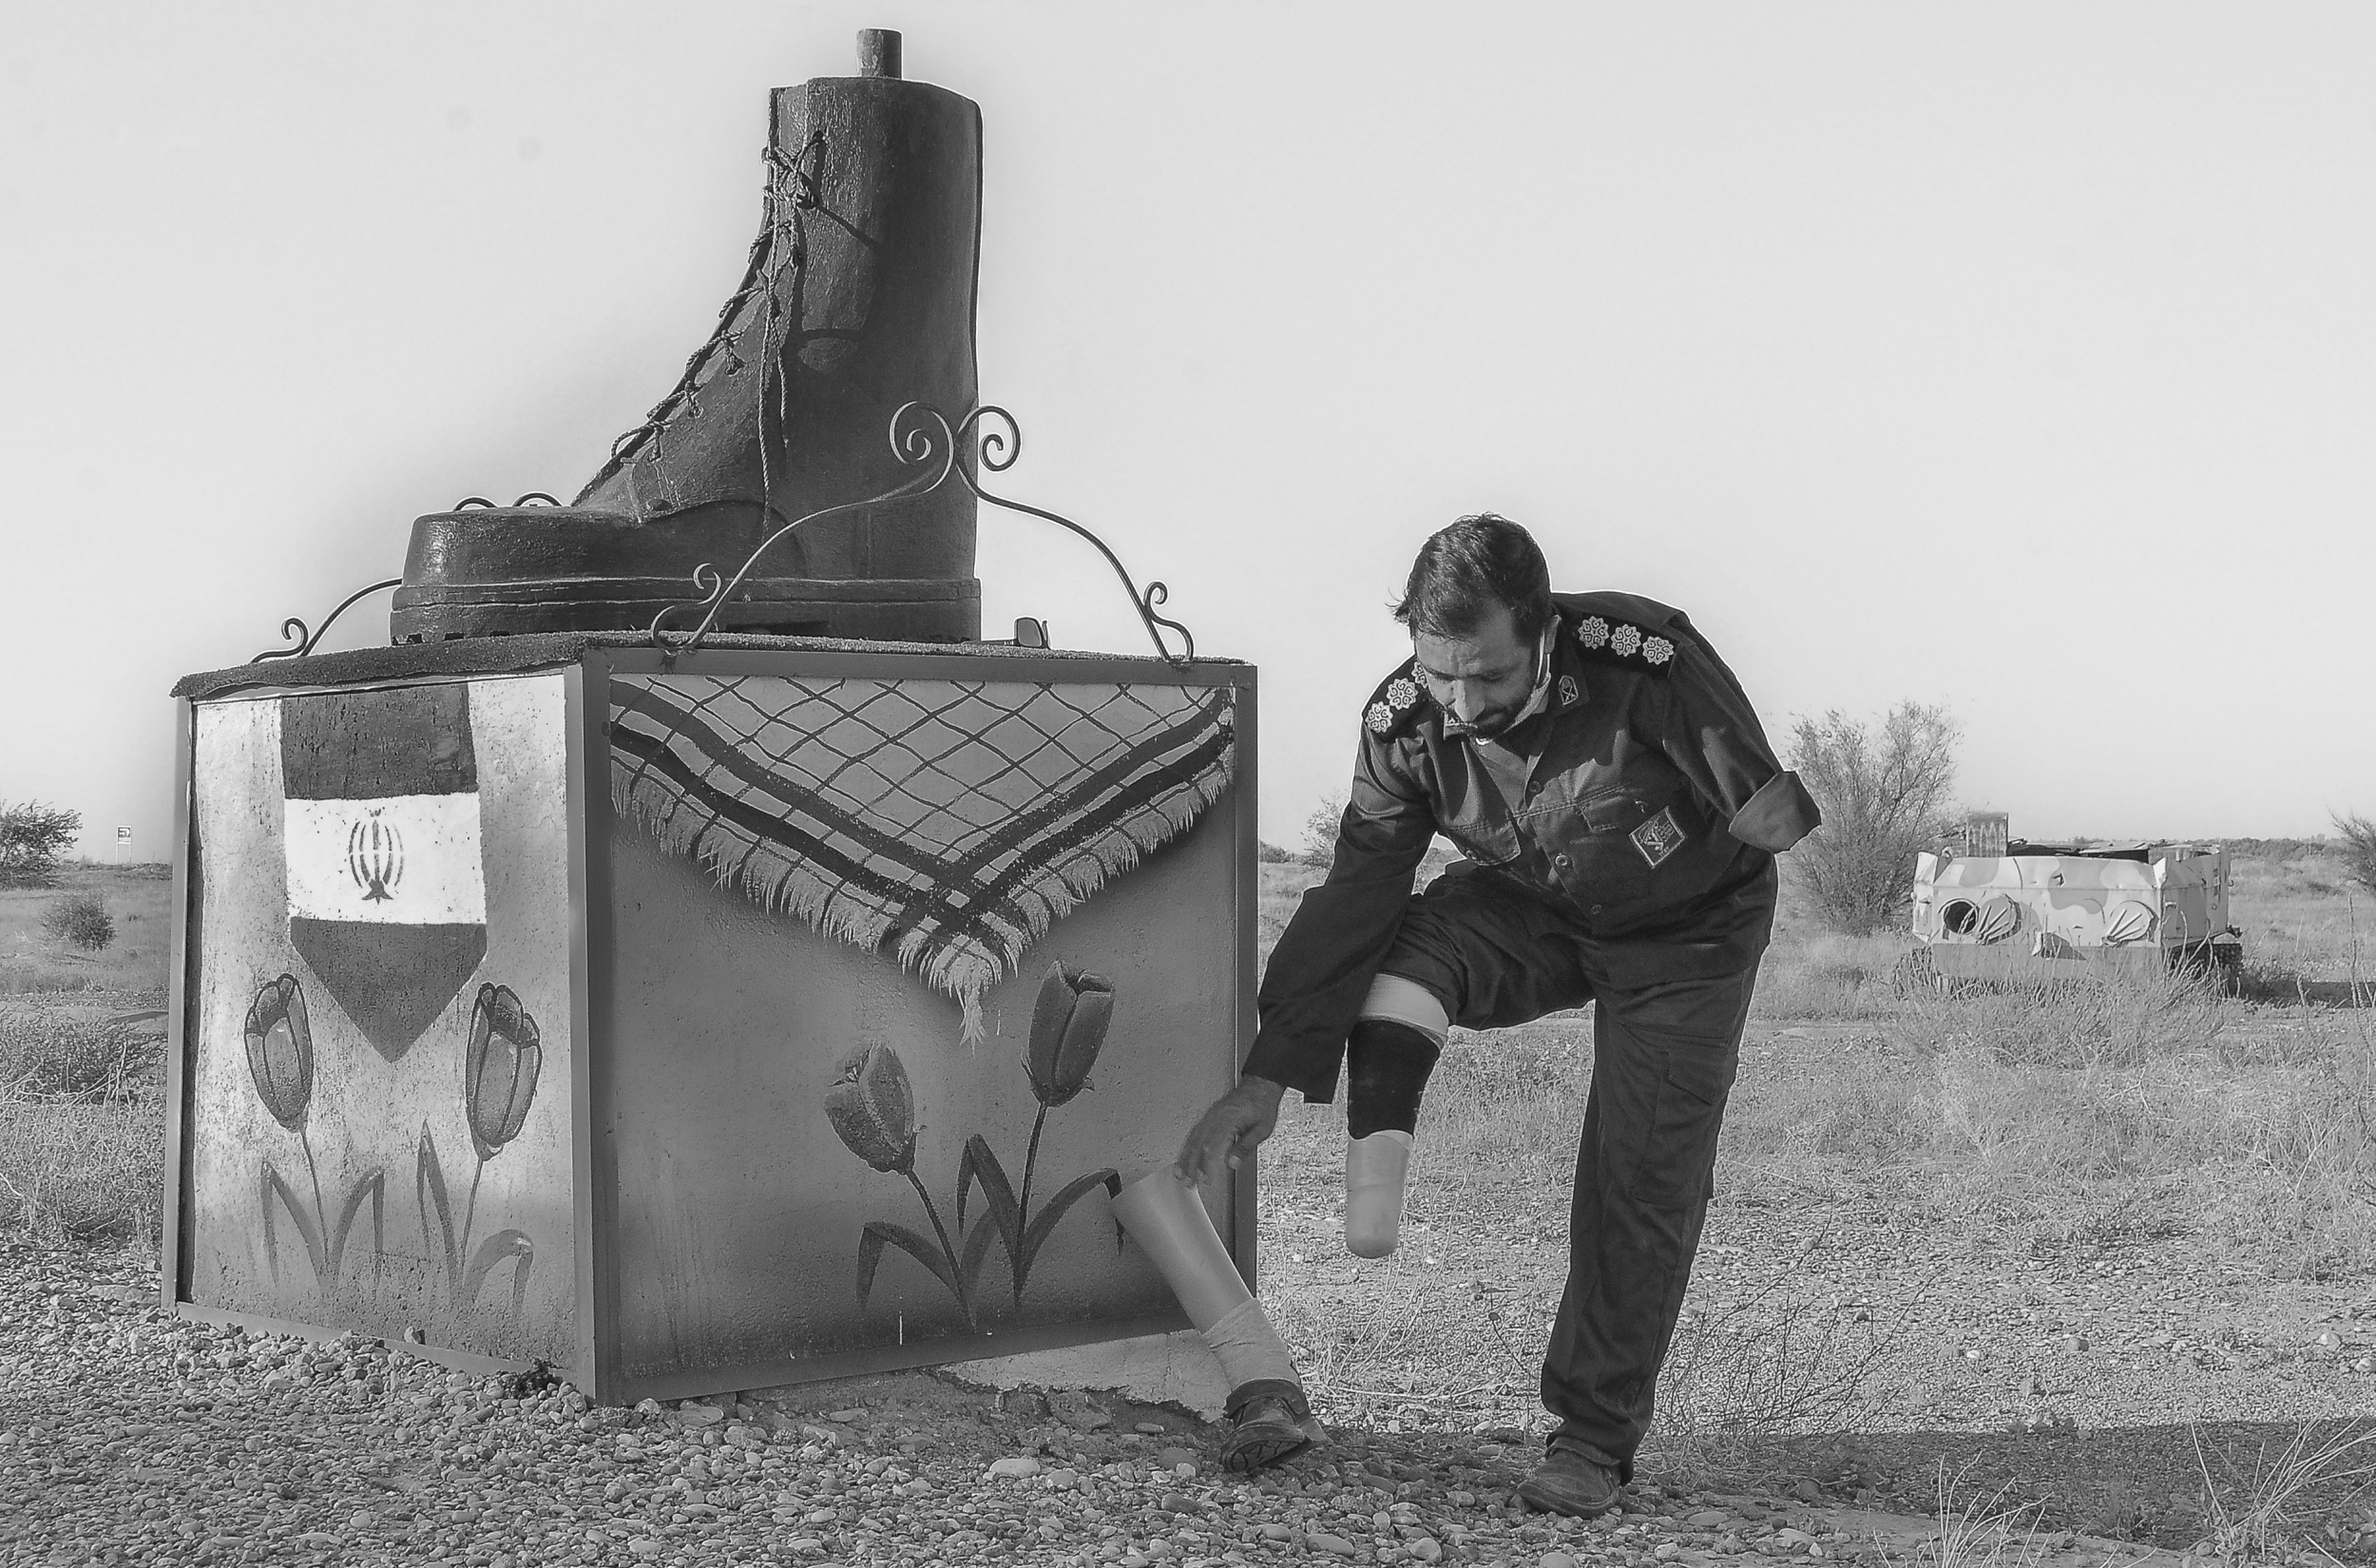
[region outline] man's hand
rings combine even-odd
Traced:
[[[1274,1132],[1284,1089],[1280,1083],[1257,1077],[1246,1077],[1206,1109],[1184,1139],[1174,1168],[1180,1180],[1198,1185],[1221,1165],[1236,1170],[1240,1159]]]

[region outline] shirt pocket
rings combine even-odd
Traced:
[[[1688,842],[1696,826],[1682,790],[1671,781],[1653,787],[1623,785],[1596,792],[1567,806],[1541,810],[1528,824],[1577,900],[1594,906],[1617,906],[1649,896],[1657,870]]]

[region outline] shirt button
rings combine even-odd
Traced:
[[[1563,870],[1569,869],[1571,862],[1570,856],[1564,853],[1561,853],[1554,856],[1553,864],[1559,869]]]
[[[1597,916],[1602,913],[1604,906],[1597,904],[1592,906],[1590,911],[1592,915]]]

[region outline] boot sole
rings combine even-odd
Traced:
[[[1222,1443],[1221,1459],[1224,1469],[1240,1473],[1274,1465],[1313,1446],[1313,1440],[1299,1425],[1281,1421],[1256,1423],[1234,1427]]]
[[[1558,1497],[1538,1488],[1531,1481],[1520,1483],[1518,1494],[1524,1506],[1533,1512],[1554,1513],[1572,1518],[1592,1519],[1615,1510],[1621,1501],[1621,1492],[1610,1495],[1604,1501],[1589,1502],[1570,1498]]]

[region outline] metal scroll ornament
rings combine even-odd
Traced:
[[[339,616],[357,602],[373,593],[399,586],[403,580],[399,577],[374,583],[351,594],[324,618],[318,626],[311,630],[303,620],[292,616],[284,620],[280,635],[289,640],[290,645],[259,653],[250,660],[251,663],[309,655]]]
[[[784,538],[811,524],[935,490],[953,474],[982,502],[1052,522],[1089,542],[1115,571],[1159,657],[1178,669],[1195,662],[1194,635],[1180,622],[1157,612],[1168,600],[1168,586],[1157,580],[1141,590],[1113,550],[1089,529],[1052,511],[988,492],[956,458],[961,438],[976,441],[979,467],[993,472],[1005,471],[1021,456],[1020,426],[1009,411],[996,405],[979,405],[952,425],[944,414],[928,404],[910,400],[894,412],[887,432],[896,461],[917,470],[905,482],[877,495],[822,508],[785,524],[762,540],[729,580],[711,563],[702,563],[691,576],[699,598],[667,606],[655,617],[649,632],[655,645],[671,656],[694,651],[716,627],[720,610],[769,550]],[[690,632],[671,635],[670,621],[698,612],[701,617]],[[1176,653],[1159,627],[1177,633],[1181,646]]]
[[[378,581],[355,591],[341,602],[310,632],[306,621],[294,616],[284,620],[280,635],[289,640],[289,646],[259,652],[248,661],[252,663],[310,655],[338,617],[362,599],[374,593],[401,586],[404,580],[400,577]],[[514,501],[515,507],[532,505],[559,506],[557,499],[545,492],[529,492]],[[454,511],[474,507],[492,507],[496,504],[483,497],[471,496],[455,503]]]

